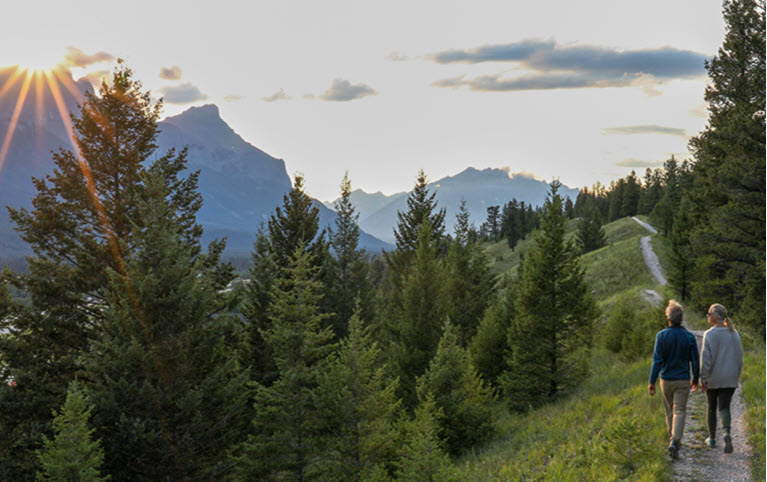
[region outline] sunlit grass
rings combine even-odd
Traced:
[[[456,480],[663,480],[668,478],[668,463],[665,455],[665,430],[661,397],[649,397],[646,393],[646,379],[650,363],[648,358],[635,363],[625,363],[603,350],[597,350],[593,364],[600,369],[578,389],[563,399],[526,414],[503,414],[504,409],[499,406],[498,431],[501,437],[477,453],[464,456],[456,466]]]
[[[765,471],[765,349],[762,347],[745,353],[741,388],[746,410],[745,419],[752,452],[752,480],[765,480],[766,476]]]

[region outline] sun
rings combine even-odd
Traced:
[[[61,68],[65,60],[63,53],[60,49],[52,48],[42,48],[38,49],[28,50],[18,52],[13,59],[5,59],[10,61],[10,65],[17,65],[20,69],[35,72],[49,72]]]

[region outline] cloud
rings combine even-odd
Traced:
[[[69,45],[66,49],[66,53],[64,59],[65,64],[70,67],[86,67],[95,63],[112,61],[116,58],[108,53],[103,51],[90,55],[85,54],[82,50]]]
[[[377,95],[377,91],[365,84],[360,84],[352,85],[348,80],[340,79],[335,79],[332,84],[332,85],[324,94],[320,96],[320,99],[328,101],[335,101],[342,102],[355,100],[363,98],[367,96]]]
[[[663,165],[663,161],[648,161],[640,160],[632,158],[627,158],[623,160],[616,163],[616,166],[623,167],[639,169],[652,168],[659,167]]]
[[[164,101],[171,104],[184,104],[191,103],[202,100],[206,100],[208,96],[202,93],[199,88],[189,83],[185,83],[178,86],[171,86],[158,89],[163,95]]]
[[[236,94],[229,94],[224,97],[224,101],[227,102],[235,102],[244,99],[244,96]]]
[[[284,89],[281,88],[279,91],[267,97],[262,97],[262,101],[263,100],[267,102],[274,102],[282,100],[289,100],[293,98],[289,96],[285,93]]]
[[[409,61],[410,59],[411,58],[407,56],[399,53],[400,52],[392,52],[384,58],[387,60],[396,62]]]
[[[516,78],[501,78],[501,74],[483,76],[472,79],[461,77],[438,80],[431,85],[438,87],[466,87],[476,91],[499,91],[540,90],[569,88],[640,87],[649,95],[659,95],[658,85],[669,80],[679,78],[695,78],[706,74],[704,65],[705,57],[699,53],[667,47],[651,49],[623,51],[599,46],[580,46],[560,45],[553,41],[526,40],[517,43],[483,46],[467,50],[448,50],[429,55],[428,59],[440,64],[474,64],[486,62],[514,62],[527,72]]]
[[[161,68],[159,75],[160,78],[166,80],[180,80],[182,77],[182,71],[180,67],[176,66],[166,67]]]
[[[620,135],[654,134],[659,134],[683,137],[687,136],[686,130],[681,128],[677,128],[654,125],[635,125],[637,126],[614,127],[601,129],[603,134]]]

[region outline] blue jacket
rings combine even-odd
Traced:
[[[699,356],[695,336],[683,327],[671,326],[661,331],[656,335],[652,366],[649,383],[654,385],[659,375],[662,379],[671,381],[682,380],[690,380],[690,365],[692,365],[692,374],[693,382],[697,385],[699,376]]]

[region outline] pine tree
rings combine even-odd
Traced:
[[[606,239],[604,231],[602,227],[601,217],[596,208],[592,208],[592,210],[587,218],[581,218],[578,223],[578,230],[576,234],[577,240],[581,248],[581,253],[586,253],[603,247],[606,243]]]
[[[486,255],[479,245],[469,241],[468,213],[463,202],[460,207],[455,228],[455,239],[451,241],[445,261],[447,298],[449,302],[449,316],[456,327],[461,345],[465,347],[476,332],[479,323],[487,307],[495,292],[496,277],[492,272]]]
[[[436,350],[441,334],[442,324],[448,311],[445,289],[445,276],[442,262],[438,257],[437,250],[431,239],[432,230],[428,222],[421,225],[419,241],[401,291],[395,292],[392,309],[393,313],[392,339],[389,350],[396,376],[400,378],[400,395],[406,408],[411,409],[416,406],[415,380],[426,371]]]
[[[443,330],[443,334],[436,352],[426,373],[419,379],[417,388],[419,400],[423,402],[432,398],[440,411],[437,418],[448,452],[455,455],[487,438],[492,431],[492,418],[491,405],[493,401],[492,391],[485,386],[471,363],[468,351],[460,346],[455,329],[450,322],[446,322]]]
[[[250,379],[268,387],[276,377],[277,373],[272,354],[268,345],[263,338],[262,332],[268,330],[270,326],[269,310],[271,302],[271,294],[279,274],[277,266],[272,255],[269,239],[262,225],[257,233],[251,257],[252,263],[249,272],[249,279],[246,290],[243,313],[247,320],[247,348],[243,354],[244,358],[241,362],[243,366],[250,366]]]
[[[404,429],[404,441],[401,448],[396,480],[414,482],[433,482],[446,480],[444,473],[450,464],[449,456],[444,452],[443,443],[439,436],[439,426],[437,420],[441,415],[433,400],[427,398],[420,403],[416,409],[413,419],[401,423]]]
[[[476,334],[471,341],[469,347],[473,365],[486,384],[495,388],[499,388],[499,379],[504,370],[505,362],[509,349],[507,336],[510,326],[510,321],[514,313],[514,300],[516,296],[515,286],[511,279],[505,279],[499,293],[484,313]]]
[[[427,222],[430,226],[430,242],[439,245],[444,237],[444,228],[445,208],[437,210],[436,192],[429,192],[426,175],[422,169],[418,175],[416,185],[408,196],[407,201],[408,210],[404,212],[398,212],[398,222],[394,233],[396,241],[397,251],[411,253],[417,249],[419,242],[419,235],[420,227]]]
[[[282,269],[288,267],[296,249],[301,245],[314,256],[315,267],[321,265],[324,260],[320,255],[325,246],[325,232],[319,230],[319,208],[314,205],[312,200],[304,191],[304,179],[302,175],[296,174],[293,188],[283,198],[283,205],[277,208],[268,221],[268,230],[271,247],[271,253],[277,266]]]
[[[345,337],[347,333],[347,325],[355,309],[355,300],[359,300],[362,308],[362,316],[369,319],[371,306],[370,292],[371,288],[367,279],[367,265],[364,252],[358,248],[360,233],[358,222],[359,215],[350,200],[351,192],[351,183],[347,174],[341,182],[341,196],[336,202],[336,211],[338,215],[336,222],[336,229],[332,232],[330,243],[334,254],[332,275],[330,279],[329,293],[331,310],[334,314],[332,321],[337,340]]]
[[[223,342],[231,320],[216,312],[215,276],[202,259],[190,264],[192,247],[187,244],[173,207],[168,202],[168,184],[156,171],[148,175],[143,192],[136,200],[136,220],[132,234],[133,250],[124,259],[124,271],[111,273],[103,331],[93,342],[86,363],[90,380],[89,392],[94,403],[94,422],[105,451],[105,470],[117,480],[210,478],[221,478],[232,472],[226,455],[244,437],[247,426],[243,421],[245,406],[245,377],[236,373],[234,361]]]
[[[565,235],[566,222],[563,213],[561,196],[557,192],[560,184],[555,181],[545,203],[540,229],[534,235],[535,244],[527,251],[515,305],[515,314],[508,336],[510,351],[503,383],[511,408],[523,409],[530,405],[545,402],[583,378],[588,367],[593,321],[596,317],[596,305],[583,278],[583,271],[578,262],[577,251]]]
[[[100,469],[104,459],[104,454],[99,440],[92,440],[94,429],[89,428],[89,421],[92,408],[89,404],[79,383],[73,381],[69,387],[64,405],[59,413],[55,415],[53,422],[55,435],[53,439],[44,438],[43,449],[37,454],[42,468],[38,475],[38,480],[71,481],[97,481],[110,479],[100,475]]]
[[[396,457],[396,424],[400,403],[396,396],[396,382],[387,377],[384,365],[384,355],[373,340],[368,328],[362,324],[359,307],[349,321],[349,335],[342,342],[337,356],[333,358],[327,369],[319,373],[318,409],[323,419],[322,425],[325,433],[323,454],[320,459],[320,479],[363,480],[366,475],[381,470],[389,472]]]
[[[313,477],[320,468],[322,420],[316,406],[319,372],[323,369],[323,363],[334,350],[332,331],[323,325],[328,316],[319,312],[322,284],[317,280],[311,257],[303,245],[299,244],[292,255],[288,269],[284,269],[273,292],[273,302],[271,312],[271,327],[262,333],[274,356],[279,375],[269,388],[259,384],[256,389],[255,404],[256,415],[253,420],[255,432],[244,446],[244,454],[237,460],[240,467],[239,477],[245,480],[284,479],[302,480]]]
[[[5,361],[22,389],[9,394],[0,394],[0,406],[13,404],[14,410],[0,410],[0,425],[17,434],[11,437],[16,448],[10,450],[16,460],[36,461],[29,451],[39,448],[39,433],[50,433],[51,412],[63,404],[69,382],[83,369],[84,354],[90,343],[100,332],[106,310],[110,271],[125,272],[125,259],[131,256],[134,247],[132,223],[136,221],[136,202],[144,188],[144,174],[150,171],[167,178],[169,186],[168,201],[174,212],[184,240],[189,247],[189,262],[204,258],[209,266],[217,266],[222,244],[215,243],[209,255],[200,255],[199,239],[202,230],[193,219],[202,202],[197,187],[197,172],[182,178],[187,152],[170,151],[154,160],[161,103],[153,104],[149,92],[143,92],[129,69],[119,62],[110,84],[103,83],[98,95],[88,94],[78,116],[72,117],[77,150],[60,150],[52,155],[56,167],[46,179],[33,179],[36,194],[32,201],[33,209],[10,209],[10,217],[20,235],[30,246],[34,254],[29,260],[29,274],[22,276],[21,284],[31,299],[31,305],[20,313],[14,323],[18,330],[16,335],[2,340]],[[33,477],[36,470],[31,466],[25,477]]]
[[[765,89],[765,4],[759,0],[728,0],[724,5],[724,17],[727,29],[724,41],[716,56],[706,63],[710,79],[705,95],[709,108],[708,127],[689,142],[696,161],[693,168],[694,186],[685,193],[690,200],[693,231],[690,237],[695,259],[695,273],[692,284],[693,297],[701,308],[712,299],[724,304],[763,337],[765,325]]]

